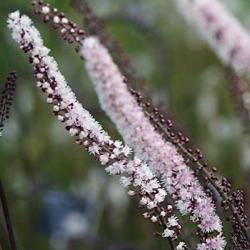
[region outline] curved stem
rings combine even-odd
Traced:
[[[0,180],[0,197],[2,205],[3,211],[4,216],[7,229],[9,239],[11,250],[17,250],[17,245],[15,240],[14,233],[11,220],[9,211],[6,197],[5,193],[1,179]]]

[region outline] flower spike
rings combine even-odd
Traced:
[[[201,235],[203,242],[198,246],[204,246],[211,249],[224,249],[225,245],[225,240],[221,233],[222,229],[221,221],[216,213],[212,199],[206,195],[195,176],[193,172],[186,164],[184,159],[178,152],[174,145],[169,142],[164,141],[160,134],[156,132],[154,128],[144,114],[140,106],[138,106],[136,101],[130,93],[117,66],[113,62],[106,48],[94,36],[83,40],[83,47],[81,52],[85,59],[86,63],[86,68],[95,87],[102,107],[111,118],[124,138],[125,142],[133,148],[140,158],[147,162],[156,173],[161,175],[163,185],[172,196],[175,201],[175,205],[183,215],[191,213],[191,220],[200,222],[198,226],[201,230]],[[213,233],[220,232],[217,236],[211,238],[206,237],[207,233]],[[166,230],[163,235],[168,235],[172,232]],[[214,239],[220,239],[220,243],[213,243],[219,241]]]
[[[218,0],[175,0],[175,2],[179,8],[180,12],[186,19],[189,22],[197,27],[201,35],[208,43],[212,47],[223,63],[227,66],[231,65],[236,71],[250,71],[250,50],[249,46],[250,42],[250,36],[246,30],[241,25],[225,8]]]
[[[95,120],[87,110],[83,108],[59,71],[57,64],[52,57],[48,55],[49,49],[45,47],[38,31],[32,24],[32,22],[26,15],[20,16],[19,11],[9,14],[8,26],[12,31],[12,38],[17,41],[23,51],[30,54],[29,61],[33,66],[35,71],[35,76],[38,80],[37,85],[47,95],[47,102],[53,106],[53,113],[65,126],[70,135],[75,137],[77,144],[83,145],[90,154],[95,156],[95,159],[105,166],[105,170],[111,175],[122,175],[120,182],[123,187],[130,187],[129,195],[133,196],[138,195],[140,198],[140,207],[144,208],[148,211],[145,217],[149,218],[153,221],[158,221],[165,231],[171,230],[171,235],[161,235],[169,238],[172,245],[172,238],[176,239],[179,233],[181,228],[176,217],[170,216],[168,221],[166,216],[171,214],[172,210],[162,207],[161,204],[165,199],[167,193],[161,186],[158,180],[146,164],[133,154],[131,150],[128,146],[123,146],[120,141],[113,141],[103,129],[99,123]]]

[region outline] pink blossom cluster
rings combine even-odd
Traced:
[[[172,208],[169,204],[166,208],[159,206],[165,199],[167,193],[161,186],[158,180],[146,164],[142,162],[139,158],[133,155],[131,149],[127,146],[123,146],[120,141],[113,141],[103,129],[99,123],[94,119],[88,111],[83,108],[59,71],[57,64],[53,58],[48,55],[49,49],[44,46],[40,35],[37,29],[32,26],[32,22],[26,15],[20,16],[19,11],[10,14],[8,20],[8,26],[12,31],[12,38],[19,43],[21,49],[26,53],[30,53],[29,62],[33,65],[38,82],[38,86],[47,96],[47,102],[53,106],[53,112],[61,122],[64,122],[66,128],[71,136],[75,136],[77,144],[82,145],[103,165],[108,166],[104,169],[111,175],[122,175],[120,182],[122,186],[126,187],[133,186],[127,193],[132,196],[139,194],[141,198],[140,205],[150,211],[144,213],[144,217],[149,218],[154,222],[162,220],[165,220],[163,237],[167,237],[176,238],[181,228],[175,216],[166,216],[172,213]],[[155,208],[159,210],[159,215],[154,212]],[[178,247],[186,245],[180,242]]]
[[[200,33],[214,50],[224,64],[232,66],[236,71],[250,71],[250,50],[249,46],[250,42],[250,36],[246,30],[241,25],[236,18],[233,17],[218,0],[175,0],[174,2],[178,5],[180,12],[186,19],[188,21],[197,27]]]
[[[217,232],[217,235],[213,237],[203,237],[203,242],[197,245],[197,249],[215,249],[219,250],[224,249],[226,243],[222,234],[222,224],[216,212],[212,199],[208,197],[199,183],[193,172],[186,164],[184,159],[178,152],[174,145],[164,140],[161,135],[157,132],[143,112],[142,108],[138,105],[136,101],[130,93],[118,68],[114,63],[106,48],[100,44],[99,40],[93,36],[84,40],[81,52],[85,59],[86,63],[86,68],[98,94],[101,106],[111,118],[127,144],[135,150],[136,154],[150,166],[153,171],[160,175],[163,185],[175,200],[175,205],[183,215],[191,213],[191,221],[198,222],[198,226],[205,235]]]

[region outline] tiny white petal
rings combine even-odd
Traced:
[[[50,12],[50,8],[47,6],[43,6],[42,9],[42,13],[44,14],[48,14]]]
[[[60,18],[58,16],[54,16],[53,21],[55,23],[60,23]]]

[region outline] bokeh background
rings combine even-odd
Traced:
[[[29,2],[25,0],[0,1],[0,87],[2,88],[7,73],[11,70],[16,70],[18,75],[17,88],[10,118],[5,125],[3,135],[0,139],[0,175],[5,187],[19,249],[31,250],[102,249],[168,249],[167,241],[151,236],[158,229],[156,225],[144,219],[138,206],[137,200],[127,196],[126,191],[120,187],[118,179],[108,176],[101,167],[81,147],[77,146],[54,116],[36,85],[31,66],[27,62],[27,58],[12,39],[6,25],[7,14],[17,9],[30,16],[41,33],[46,44],[57,61],[60,69],[81,102],[116,140],[120,138],[113,125],[100,108],[96,95],[84,69],[84,64],[69,46],[61,41],[58,32],[53,31],[50,25],[43,24],[40,17],[35,16]],[[228,87],[227,74],[225,68],[193,28],[187,24],[179,14],[171,0],[91,0],[90,3],[97,14],[105,20],[108,29],[121,44],[125,50],[131,57],[138,72],[146,78],[154,96],[164,101],[167,109],[175,115],[194,145],[198,145],[202,150],[210,166],[217,166],[219,175],[225,176],[231,181],[234,190],[243,189],[246,202],[249,202],[250,156],[250,138],[235,110],[235,105]],[[246,29],[250,31],[250,20],[249,16],[250,2],[246,0],[223,0],[228,8],[239,19]],[[71,5],[70,0],[47,0],[50,4],[63,11],[71,19],[81,26],[82,18],[78,11]],[[9,249],[5,225],[1,214],[0,221],[0,243],[3,249]],[[149,26],[148,32],[138,29],[140,22]],[[140,20],[139,24],[132,22],[128,15],[133,15]],[[225,227],[230,230],[226,222]],[[249,208],[246,203],[248,214]]]

